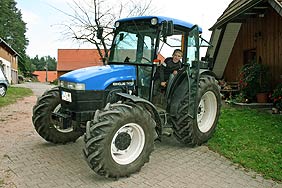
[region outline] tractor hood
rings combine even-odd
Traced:
[[[108,86],[114,82],[127,81],[131,81],[136,80],[136,70],[135,66],[129,65],[107,65],[105,66],[96,66],[84,68],[72,71],[65,74],[60,77],[59,80],[61,81],[77,83],[81,83],[85,84],[85,90],[103,90]]]

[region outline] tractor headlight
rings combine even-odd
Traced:
[[[158,23],[158,19],[156,18],[152,18],[151,20],[151,24],[154,25],[156,25]]]
[[[83,83],[65,82],[67,81],[59,81],[59,86],[62,86],[60,87],[76,90],[85,90],[85,84]]]
[[[115,22],[115,26],[116,28],[120,26],[120,22]]]

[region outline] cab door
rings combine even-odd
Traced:
[[[144,35],[138,37],[138,45],[137,49],[138,49],[136,54],[137,68],[138,96],[147,100],[149,100],[150,96],[150,92],[152,87],[151,85],[152,75],[152,60],[154,56],[154,49],[155,45],[154,44],[154,40],[152,37]]]

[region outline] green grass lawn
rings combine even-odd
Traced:
[[[5,97],[0,97],[0,107],[2,107],[16,102],[17,100],[26,96],[31,96],[33,94],[31,89],[27,88],[17,87],[9,87],[7,91],[7,93]]]
[[[209,148],[228,158],[232,161],[241,165],[247,169],[251,169],[261,174],[266,178],[270,178],[276,181],[282,182],[282,115],[272,114],[252,109],[242,108],[224,107],[222,110],[218,126],[216,132],[207,144]]]

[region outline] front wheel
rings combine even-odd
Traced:
[[[181,101],[181,105],[179,105],[176,116],[173,122],[174,133],[177,139],[182,143],[189,146],[193,146],[200,145],[208,141],[208,139],[212,136],[214,132],[219,118],[221,105],[221,101],[219,87],[214,77],[210,76],[201,76],[197,93],[197,101],[189,100],[189,91],[185,94]],[[196,121],[188,115],[188,107],[194,103],[195,101],[198,108],[197,107]]]
[[[61,110],[59,91],[58,86],[50,90],[45,92],[37,101],[37,102],[33,108],[33,113],[32,120],[35,128],[39,135],[47,141],[57,144],[65,144],[69,142],[73,142],[77,140],[82,134],[83,136],[83,131],[75,130],[73,126],[75,122],[71,122],[68,127],[63,127],[62,122],[52,116],[52,112],[60,112]]]
[[[139,171],[144,164],[149,161],[149,157],[154,148],[155,122],[148,111],[140,106],[133,103],[121,104],[123,103],[116,103],[114,104],[108,104],[103,111],[96,111],[96,112],[93,120],[88,122],[86,128],[84,153],[89,166],[99,175],[108,177],[117,178],[127,176],[135,172]]]

